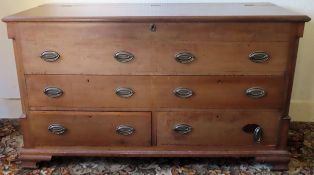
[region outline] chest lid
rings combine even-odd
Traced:
[[[55,21],[78,21],[82,22],[86,21],[105,22],[143,22],[147,21],[162,22],[168,22],[172,21],[177,22],[198,22],[221,21],[241,22],[241,21],[288,22],[305,22],[311,19],[307,16],[282,8],[270,3],[152,3],[111,3],[109,4],[45,4],[4,18],[3,22],[31,22],[38,21],[42,22]]]

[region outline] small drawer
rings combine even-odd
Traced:
[[[32,146],[30,147],[39,146],[151,146],[151,112],[30,112],[30,114],[25,122],[27,122],[27,131],[25,136],[29,142],[25,143],[25,146]]]
[[[277,144],[278,131],[280,120],[280,113],[276,111],[234,111],[228,110],[224,111],[220,110],[213,110],[209,112],[156,112],[155,116],[157,121],[157,145],[168,145],[213,146],[261,146],[259,145],[268,146],[273,146]]]

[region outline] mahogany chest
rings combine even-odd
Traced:
[[[24,167],[34,167],[37,162],[50,160],[52,156],[115,156],[138,157],[253,157],[256,161],[271,163],[274,169],[281,170],[286,169],[289,161],[289,154],[286,149],[287,134],[290,120],[288,113],[299,38],[302,37],[304,24],[311,18],[268,3],[219,3],[215,4],[56,4],[44,5],[4,18],[8,26],[8,35],[13,41],[24,115],[21,119],[24,139],[24,146],[20,156]]]

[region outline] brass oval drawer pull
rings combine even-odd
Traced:
[[[60,57],[60,56],[57,52],[53,51],[45,51],[40,55],[41,59],[42,59],[47,62],[53,62],[57,61]]]
[[[191,132],[192,131],[192,127],[190,125],[184,124],[177,124],[173,129],[174,131],[180,134],[187,134]]]
[[[180,87],[177,88],[173,91],[174,95],[178,96],[176,97],[184,98],[188,98],[192,96],[193,95],[193,91],[191,89]]]
[[[254,98],[261,98],[265,96],[266,96],[266,92],[263,88],[259,87],[250,87],[252,88],[248,88],[246,91],[246,95],[249,97]]]
[[[120,125],[116,128],[116,132],[121,135],[127,136],[132,134],[136,131],[135,130],[133,127],[125,125]]]
[[[119,51],[114,54],[114,58],[118,61],[122,63],[126,63],[129,62],[135,58],[135,57],[132,53],[125,51]]]
[[[44,90],[44,94],[47,96],[52,98],[56,98],[62,96],[64,93],[62,89],[55,87],[46,87]]]
[[[266,52],[262,52],[258,51],[260,52],[254,52],[250,54],[249,55],[249,59],[253,62],[258,63],[262,63],[267,61],[267,59],[268,61],[270,57],[269,56]]]
[[[242,129],[244,132],[248,133],[253,134],[253,141],[256,143],[261,143],[263,139],[264,133],[262,127],[256,124],[249,124],[245,125]]]
[[[135,92],[130,88],[122,87],[120,87],[116,89],[115,92],[117,96],[124,98],[128,98],[134,95]]]
[[[194,61],[195,56],[192,54],[188,52],[179,52],[181,53],[177,53],[175,56],[176,61],[183,64],[187,64],[192,62],[193,61]]]
[[[65,133],[67,130],[66,128],[59,124],[52,124],[48,126],[48,131],[52,133],[57,135],[61,135]]]

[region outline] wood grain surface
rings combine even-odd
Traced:
[[[157,112],[155,116],[157,117],[157,145],[173,145],[181,146],[179,145],[192,146],[255,146],[273,146],[277,144],[278,135],[277,135],[280,119],[280,113],[277,111],[250,111],[215,110],[208,112]],[[243,131],[243,127],[248,124],[257,124],[264,130],[264,137],[260,144],[254,143],[252,133],[247,133]],[[178,124],[186,124],[192,126],[192,132],[185,134],[181,134],[172,130]]]
[[[25,147],[44,146],[151,146],[151,112],[74,112],[31,112],[28,119],[27,129],[23,134],[28,136],[28,138],[25,142]],[[63,135],[56,135],[48,131],[48,126],[52,124],[60,124],[68,130]],[[116,128],[120,125],[125,125],[133,127],[136,131],[132,134],[127,136],[121,135],[116,133]]]
[[[220,24],[204,23],[197,24],[185,23],[156,23],[158,29],[155,33],[149,30],[150,23],[46,23],[42,24],[30,23],[18,24],[18,42],[21,46],[21,55],[26,74],[84,74],[107,75],[211,75],[223,74],[246,75],[284,74],[289,57],[289,40],[296,37],[297,24],[281,24],[271,23],[262,25],[258,23],[248,24],[224,23]],[[254,63],[248,59],[249,54],[257,51],[262,51],[267,53],[271,59],[263,63]],[[135,56],[134,60],[127,63],[118,62],[113,56],[117,51],[128,51]],[[189,52],[195,56],[195,60],[189,64],[176,63],[175,55],[181,52]],[[46,50],[59,52],[61,58],[55,62],[47,62],[39,57]]]
[[[280,76],[235,76],[231,77],[227,76],[98,76],[76,75],[27,75],[26,81],[29,100],[29,107],[45,107],[50,110],[58,107],[104,108],[176,108],[197,109],[220,108],[229,109],[227,108],[260,109],[266,108],[275,109],[281,109],[284,98],[282,88],[284,84],[284,78]],[[245,95],[246,90],[252,87],[261,87],[266,91],[267,95],[259,99],[255,99]],[[46,96],[43,92],[46,87],[57,87],[63,90],[64,94],[61,97],[53,98]],[[135,92],[134,95],[128,98],[121,98],[115,94],[115,89],[119,87],[125,87],[130,88]],[[185,99],[176,96],[173,92],[178,87],[190,88],[193,92],[193,96]]]
[[[270,3],[163,3],[145,3],[139,4],[135,3],[123,4],[117,4],[46,4],[5,18],[2,20],[6,22],[21,21],[89,21],[117,21],[121,22],[126,21],[146,21],[150,20],[159,21],[175,21],[179,20],[184,21],[292,21],[298,21],[302,22],[309,21],[309,17],[275,5]]]

